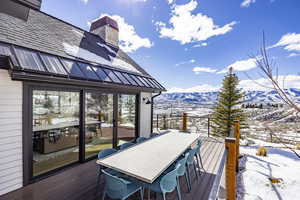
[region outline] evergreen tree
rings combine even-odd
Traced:
[[[225,77],[223,81],[223,85],[218,95],[218,99],[213,111],[212,116],[212,121],[213,123],[212,128],[214,133],[218,135],[226,136],[230,136],[231,127],[235,120],[239,118],[241,123],[241,128],[248,126],[245,121],[246,119],[245,115],[243,111],[240,106],[243,102],[244,93],[238,87],[239,82],[238,77],[232,72],[231,68],[230,71]]]

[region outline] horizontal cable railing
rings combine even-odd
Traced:
[[[177,115],[173,115],[157,114],[153,116],[153,131],[158,133],[163,131],[165,130],[172,129],[176,130],[193,132],[201,134],[204,134],[208,136],[211,134],[212,122],[211,123],[212,118],[209,116],[189,116],[185,114],[181,115],[183,116]]]

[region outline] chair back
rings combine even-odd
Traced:
[[[105,179],[105,187],[106,193],[110,198],[115,199],[122,199],[127,193],[127,185],[125,181],[125,180],[122,179],[117,177],[110,174],[104,170],[101,171],[103,172]]]
[[[189,150],[188,154],[189,153],[187,160],[188,165],[189,164],[192,164],[194,161],[194,156],[195,156],[197,151],[197,147],[194,148],[190,150]]]
[[[98,155],[98,159],[101,159],[110,155],[118,151],[116,149],[108,148],[110,149],[105,149],[99,152]]]
[[[171,192],[176,188],[177,184],[177,171],[181,166],[182,165],[178,163],[174,169],[162,177],[161,181],[160,182],[160,187],[162,191],[162,192],[167,193],[167,192]]]
[[[185,174],[186,170],[186,163],[189,156],[189,153],[186,153],[184,157],[185,158],[180,159],[177,163],[176,165],[180,164],[180,166],[177,171],[177,176],[183,176]]]
[[[198,138],[197,143],[200,147],[202,145],[202,141],[203,140],[199,139]]]
[[[136,142],[139,143],[140,143],[147,140],[148,139],[144,137],[141,137],[137,138]]]
[[[129,147],[134,145],[134,143],[130,142],[126,142],[128,143],[125,143],[121,145],[120,144],[120,149],[123,150]]]

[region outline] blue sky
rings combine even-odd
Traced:
[[[300,14],[300,1],[295,0],[194,0],[59,0],[43,0],[42,9],[43,11],[89,31],[89,23],[103,15],[109,15],[118,21],[121,33],[120,38],[123,44],[122,48],[139,63],[142,67],[166,86],[173,91],[198,91],[217,88],[221,83],[228,66],[233,66],[241,81],[242,87],[259,88],[254,83],[248,80],[247,73],[254,79],[258,79],[261,83],[267,83],[257,74],[259,70],[249,56],[256,55],[262,39],[262,31],[266,33],[267,45],[271,47],[268,51],[278,66],[280,75],[290,75],[285,79],[289,87],[300,87],[300,80],[299,76],[300,68],[300,28],[299,24]]]

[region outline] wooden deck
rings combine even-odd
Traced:
[[[104,183],[102,182],[97,196],[95,195],[96,187],[96,165],[94,160],[89,162],[73,167],[43,180],[2,196],[0,196],[0,200],[91,200],[100,199],[102,190]],[[183,200],[204,200],[208,199],[215,189],[214,183],[220,179],[220,173],[222,172],[225,156],[225,146],[223,140],[217,140],[213,138],[203,138],[204,142],[201,148],[201,153],[204,166],[206,172],[202,172],[202,174],[197,181],[192,169],[192,191],[188,193],[184,179],[180,179]],[[167,199],[173,200],[177,199],[176,192],[174,192],[167,195]],[[137,200],[138,196],[132,196],[130,200]],[[153,196],[151,200],[155,199]]]

